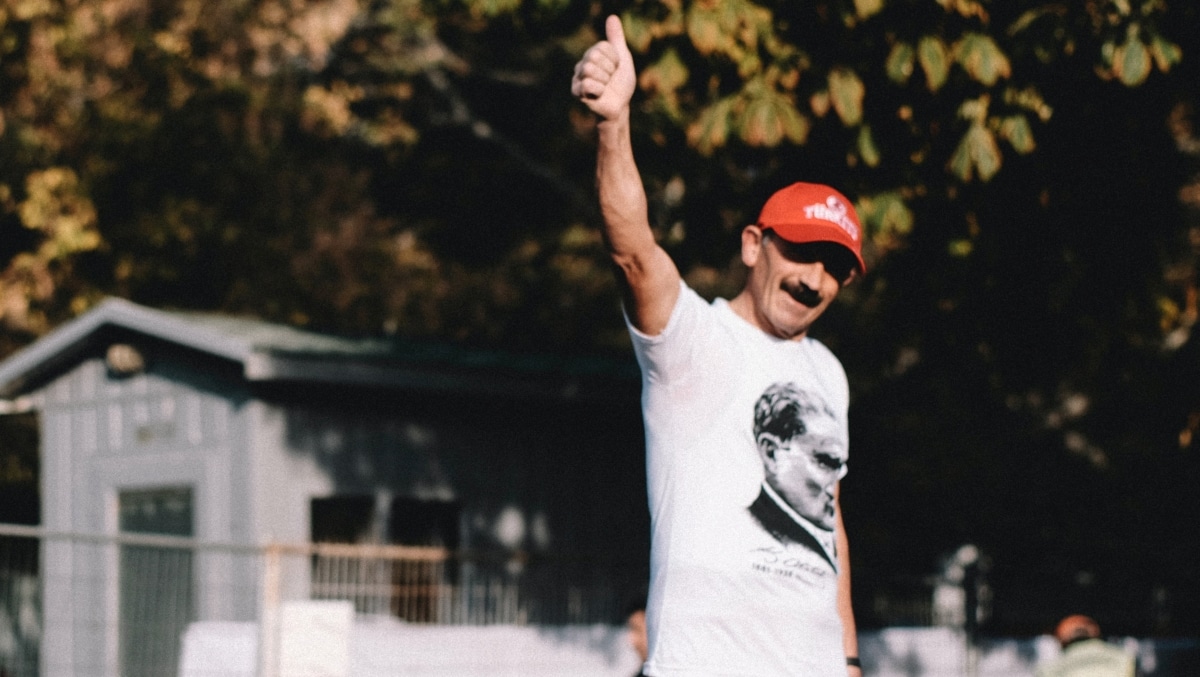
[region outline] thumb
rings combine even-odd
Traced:
[[[606,32],[606,40],[615,47],[622,59],[631,58],[620,17],[616,15],[610,15],[606,20],[605,28]]]

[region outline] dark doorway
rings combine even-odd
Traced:
[[[120,555],[120,656],[121,674],[126,677],[153,677],[175,673],[178,668],[181,639],[190,621],[194,620],[193,555],[191,549],[140,545],[122,545]],[[173,487],[145,490],[126,491],[119,494],[119,528],[123,533],[153,534],[183,537],[193,537],[193,503],[191,487]]]

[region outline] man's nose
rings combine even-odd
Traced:
[[[815,290],[821,289],[821,283],[826,272],[824,264],[820,261],[800,263],[800,273],[799,278],[802,283],[810,289]]]

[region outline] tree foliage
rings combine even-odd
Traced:
[[[970,540],[1007,556],[998,578],[1043,575],[1084,596],[1071,579],[1103,561],[1102,583],[1138,571],[1148,585],[1197,593],[1162,563],[1187,563],[1172,525],[1200,518],[1185,489],[1196,478],[1200,405],[1196,323],[1200,140],[1194,131],[1200,11],[1183,1],[781,0],[12,0],[0,10],[0,354],[6,354],[111,293],[152,305],[224,310],[336,331],[395,334],[542,351],[627,350],[615,288],[598,234],[592,193],[594,120],[567,95],[571,68],[610,12],[622,15],[639,70],[635,144],[651,203],[652,226],[692,285],[708,296],[737,290],[736,234],[772,190],[798,178],[833,183],[853,197],[867,229],[869,276],[849,288],[817,331],[844,358],[854,389],[855,482],[847,482],[847,518],[869,546],[856,548],[864,566],[928,567],[929,552]],[[1103,537],[1045,526],[1044,515],[1087,517],[1086,504],[1106,519]],[[1063,565],[1038,563],[1049,552]]]

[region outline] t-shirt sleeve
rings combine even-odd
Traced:
[[[625,321],[630,334],[637,360],[646,381],[665,384],[683,377],[689,370],[689,366],[696,364],[694,353],[703,342],[700,333],[703,325],[702,314],[711,310],[710,305],[693,290],[681,281],[680,293],[665,328],[658,335],[648,335],[633,326],[626,312]]]

